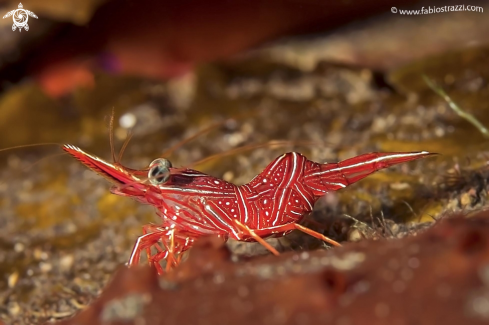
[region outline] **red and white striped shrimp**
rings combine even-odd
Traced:
[[[378,153],[368,153],[336,163],[317,163],[296,152],[287,153],[277,158],[249,183],[239,186],[189,168],[174,168],[168,160],[161,158],[154,160],[147,169],[137,170],[130,169],[118,163],[109,163],[72,145],[66,145],[62,148],[89,168],[109,180],[115,185],[110,191],[115,194],[134,198],[142,203],[153,205],[161,219],[161,225],[148,225],[143,227],[144,234],[137,239],[128,263],[129,267],[139,263],[141,252],[146,250],[149,260],[161,274],[163,270],[159,262],[166,259],[167,270],[179,264],[183,252],[189,249],[197,238],[204,235],[216,235],[226,240],[230,238],[241,241],[258,241],[275,255],[280,254],[262,238],[279,237],[297,229],[335,246],[341,245],[319,233],[300,225],[301,220],[312,211],[315,202],[327,192],[342,189],[376,171],[397,164],[432,155],[428,152]],[[154,247],[159,251],[151,256],[150,247]]]

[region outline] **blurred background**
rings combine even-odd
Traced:
[[[316,161],[336,161],[371,151],[430,151],[442,153],[443,157],[398,167],[376,175],[322,201],[313,217],[322,223],[345,213],[364,221],[381,213],[394,222],[427,222],[448,209],[474,209],[485,205],[484,190],[469,172],[486,164],[488,140],[472,125],[458,116],[421,79],[424,73],[450,93],[450,97],[484,124],[489,125],[488,105],[489,7],[486,1],[467,1],[466,6],[480,6],[483,12],[461,11],[414,15],[400,12],[459,5],[459,1],[369,1],[279,0],[253,1],[237,0],[125,1],[25,0],[21,5],[38,17],[28,16],[28,30],[12,30],[15,14],[0,20],[0,239],[0,317],[12,325],[68,317],[94,299],[119,265],[124,264],[144,222],[158,222],[152,209],[110,194],[108,184],[62,153],[58,144],[71,143],[105,159],[110,159],[108,120],[113,109],[115,113],[114,133],[118,149],[131,131],[133,136],[124,154],[123,163],[132,168],[143,168],[156,157],[165,156],[176,166],[190,166],[239,184],[247,182],[279,154],[295,149]],[[0,1],[0,15],[19,9],[19,1]],[[280,244],[293,249],[304,246],[305,239],[293,238]],[[333,228],[327,235],[347,240],[344,229]],[[237,254],[255,252],[236,244],[230,244]],[[447,185],[445,175],[460,175]],[[235,150],[243,146],[251,146],[251,150]],[[34,143],[40,146],[14,148]],[[198,137],[184,142],[197,133]]]

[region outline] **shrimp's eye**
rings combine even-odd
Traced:
[[[169,180],[170,174],[170,170],[168,169],[172,167],[170,160],[161,158],[156,159],[150,164],[148,174],[148,178],[151,184],[155,185],[159,185]]]

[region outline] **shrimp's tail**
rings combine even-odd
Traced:
[[[377,171],[394,165],[430,156],[435,154],[424,151],[419,152],[377,153],[379,152],[369,153],[347,159],[337,163],[332,163],[318,164],[312,168],[308,168],[308,172],[304,176],[304,185],[310,188],[315,196],[321,196],[330,191],[338,190],[356,182]]]

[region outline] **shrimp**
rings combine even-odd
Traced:
[[[277,158],[250,182],[239,186],[193,169],[173,167],[169,160],[157,157],[146,169],[136,170],[125,167],[117,162],[111,163],[71,145],[64,145],[63,149],[87,167],[105,178],[114,185],[111,189],[111,193],[132,198],[142,203],[154,206],[161,220],[161,225],[147,225],[143,227],[143,234],[136,241],[128,262],[128,266],[138,265],[143,250],[148,256],[149,263],[155,266],[160,275],[181,263],[182,253],[188,250],[199,237],[206,235],[214,235],[226,240],[230,238],[240,241],[257,241],[275,255],[279,255],[278,251],[263,239],[269,237],[281,237],[294,230],[298,230],[322,240],[334,246],[341,246],[336,241],[303,226],[299,223],[313,210],[314,203],[328,192],[342,189],[381,169],[432,155],[430,152],[368,153],[336,163],[317,163],[296,152],[289,152]],[[166,270],[160,264],[161,260],[166,260]],[[156,248],[157,253],[151,254],[152,246]]]

